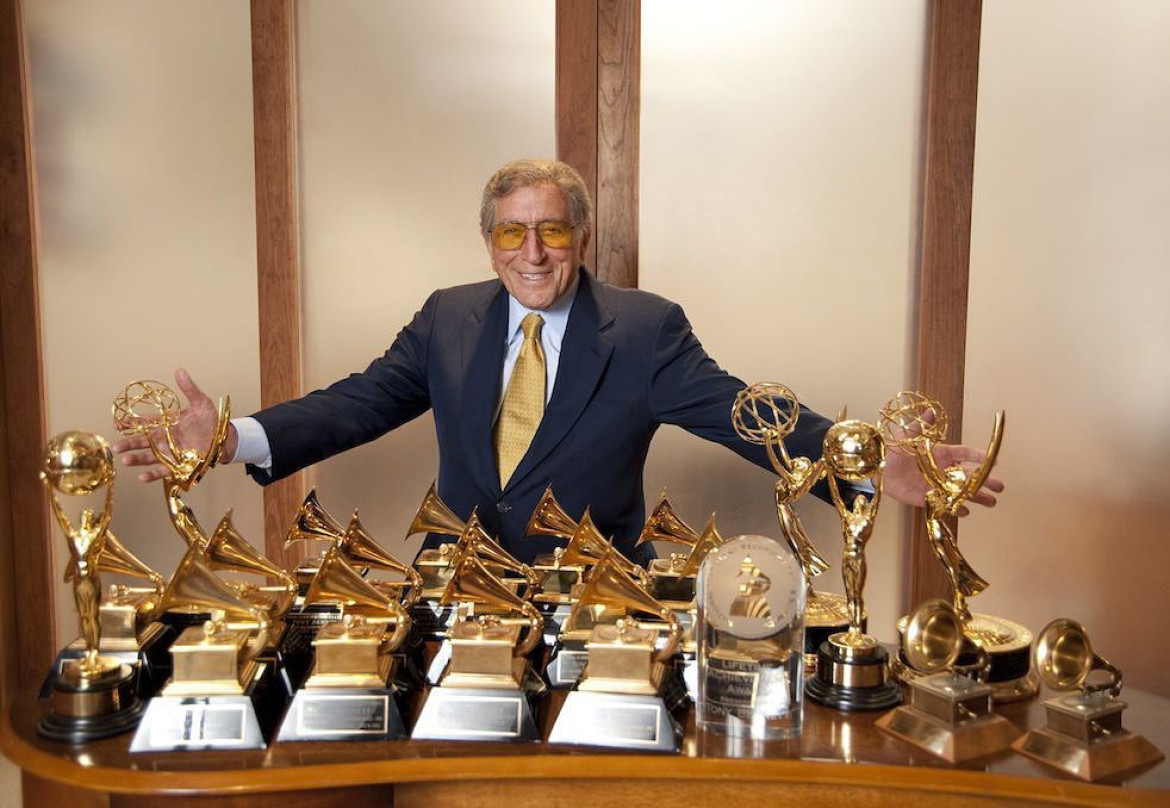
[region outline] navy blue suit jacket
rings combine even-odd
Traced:
[[[609,286],[582,269],[578,291],[564,335],[557,378],[538,431],[511,479],[501,488],[492,445],[492,421],[499,399],[508,314],[507,293],[498,279],[434,292],[384,355],[365,370],[301,398],[255,414],[267,433],[273,455],[270,473],[250,466],[248,471],[261,483],[271,482],[333,455],[376,438],[431,409],[439,447],[438,493],[462,519],[475,508],[489,532],[522,561],[551,550],[550,539],[523,537],[523,530],[545,487],[551,484],[559,501],[575,520],[588,507],[602,533],[614,537],[619,550],[644,561],[650,554],[648,544],[635,554],[632,547],[644,521],[643,468],[651,440],[660,423],[676,424],[701,437],[721,443],[756,464],[770,468],[764,449],[737,438],[730,421],[732,402],[745,383],[725,372],[704,352],[680,306],[648,292]],[[828,420],[803,408],[796,430],[785,442],[795,455],[819,457]],[[434,546],[439,537],[428,537],[426,546]]]

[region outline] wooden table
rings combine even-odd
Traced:
[[[799,741],[756,744],[695,733],[690,721],[683,755],[643,755],[554,746],[409,741],[277,744],[262,752],[201,752],[129,755],[130,734],[75,747],[42,740],[35,727],[46,706],[30,693],[17,700],[0,733],[0,750],[23,769],[24,805],[51,808],[182,806],[316,808],[323,805],[356,808],[475,806],[663,806],[768,805],[797,800],[821,806],[896,805],[900,806],[1077,805],[1170,805],[1170,762],[1163,762],[1109,784],[1084,784],[1008,751],[976,765],[954,767],[918,751],[872,726],[881,713],[842,714],[805,701],[805,729]],[[1163,751],[1170,751],[1170,700],[1127,689],[1126,728],[1144,734]],[[1039,701],[1003,706],[999,711],[1022,728],[1043,726],[1043,710]],[[565,695],[555,692],[537,713],[546,735]]]

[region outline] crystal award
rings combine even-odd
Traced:
[[[791,549],[765,536],[736,536],[709,554],[699,573],[697,589],[698,694],[697,719],[698,729],[758,741],[799,736],[802,718],[804,617],[806,584],[801,565]]]

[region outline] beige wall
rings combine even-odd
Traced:
[[[711,2],[643,3],[640,286],[680,302],[709,353],[746,382],[773,380],[789,385],[807,405],[831,417],[846,403],[852,416],[876,420],[878,406],[904,386],[908,376],[907,349],[916,263],[917,196],[926,3],[782,4],[762,1],[736,4],[737,14]],[[712,509],[725,536],[748,531],[779,537],[771,491],[774,476],[675,428],[664,428],[655,442],[646,474],[647,494],[652,497],[665,485],[685,517],[698,528]],[[866,592],[873,634],[892,640],[903,581],[903,509],[888,500],[868,550],[869,574]],[[834,566],[817,581],[825,589],[842,591],[839,566],[842,543],[840,522],[833,507],[810,497],[800,508],[810,536]]]
[[[1100,652],[1125,670],[1127,682],[1170,696],[1170,648],[1162,640],[1164,615],[1170,610],[1170,558],[1165,535],[1170,522],[1170,375],[1167,371],[1170,340],[1170,82],[1170,6],[1164,3],[985,3],[980,70],[966,398],[967,441],[986,442],[995,409],[1007,410],[1007,425],[1000,469],[1011,488],[995,512],[969,519],[961,539],[969,560],[993,584],[973,607],[1019,620],[1035,630],[1059,615],[1082,620]]]
[[[509,3],[505,14],[497,3],[371,3],[302,2],[298,4],[305,374],[306,387],[313,390],[361,369],[383,352],[435,288],[484,280],[493,276],[478,228],[479,199],[485,181],[500,164],[513,157],[554,155],[554,4],[536,0]],[[390,436],[320,464],[313,472],[323,505],[341,519],[360,507],[364,526],[407,561],[417,552],[419,540],[401,541],[412,515],[438,470],[432,419],[426,414]]]
[[[211,396],[230,392],[236,412],[248,412],[259,404],[249,7],[237,2],[91,2],[41,0],[25,4],[36,167],[42,319],[49,433],[82,428],[114,438],[109,404],[128,381],[149,377],[173,384],[172,369],[183,362]],[[114,530],[133,551],[167,575],[184,547],[169,523],[158,485],[142,486],[124,472],[117,478]],[[238,528],[255,542],[261,542],[261,495],[237,467],[213,472],[188,499],[207,528],[232,506]],[[62,643],[77,634],[71,591],[61,583],[57,597],[58,635]],[[59,580],[66,551],[62,538],[56,558]]]

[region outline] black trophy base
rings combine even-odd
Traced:
[[[548,742],[654,752],[679,753],[683,731],[660,696],[619,694],[578,690],[569,693],[557,718],[549,737]]]
[[[45,715],[38,724],[38,734],[48,740],[73,744],[79,744],[128,732],[138,726],[144,711],[144,702],[138,698],[135,669],[124,663],[108,681],[80,686],[61,678],[54,680],[52,696],[54,709]],[[68,704],[70,713],[92,712],[88,714],[69,714],[59,709]]]
[[[523,690],[483,689],[448,687],[436,687],[431,690],[410,736],[412,740],[438,740],[536,743],[541,738],[535,723],[529,694]]]
[[[806,622],[804,641],[804,654],[808,657],[815,658],[822,644],[832,635],[848,630],[850,624],[846,621],[840,624],[818,625],[811,625]],[[861,629],[863,633],[867,630],[868,618],[862,618]]]
[[[326,624],[339,621],[342,613],[338,607],[330,604],[312,604],[290,610],[284,617],[285,631],[281,641],[280,648],[288,678],[294,688],[300,687],[307,676],[312,663],[313,655],[312,643],[321,627]]]
[[[398,740],[408,737],[392,688],[338,688],[317,690],[303,689],[297,692],[284,718],[276,738],[277,742],[376,740]]]
[[[442,605],[433,600],[420,600],[411,608],[412,630],[420,637],[426,639],[439,639],[444,637],[457,616],[455,605]]]
[[[170,676],[171,668],[170,646],[176,635],[170,626],[157,622],[150,625],[140,636],[141,646],[138,650],[102,651],[101,656],[115,659],[136,669],[137,696],[146,701],[156,693]],[[66,662],[84,657],[84,646],[80,638],[59,652],[49,673],[44,680],[38,693],[38,698],[47,699],[52,695],[54,682],[58,679]]]
[[[888,677],[888,652],[878,645],[868,656],[848,658],[834,643],[827,640],[819,647],[816,673],[807,681],[805,691],[810,699],[829,708],[847,712],[886,710],[901,704],[902,695],[899,685]]]

